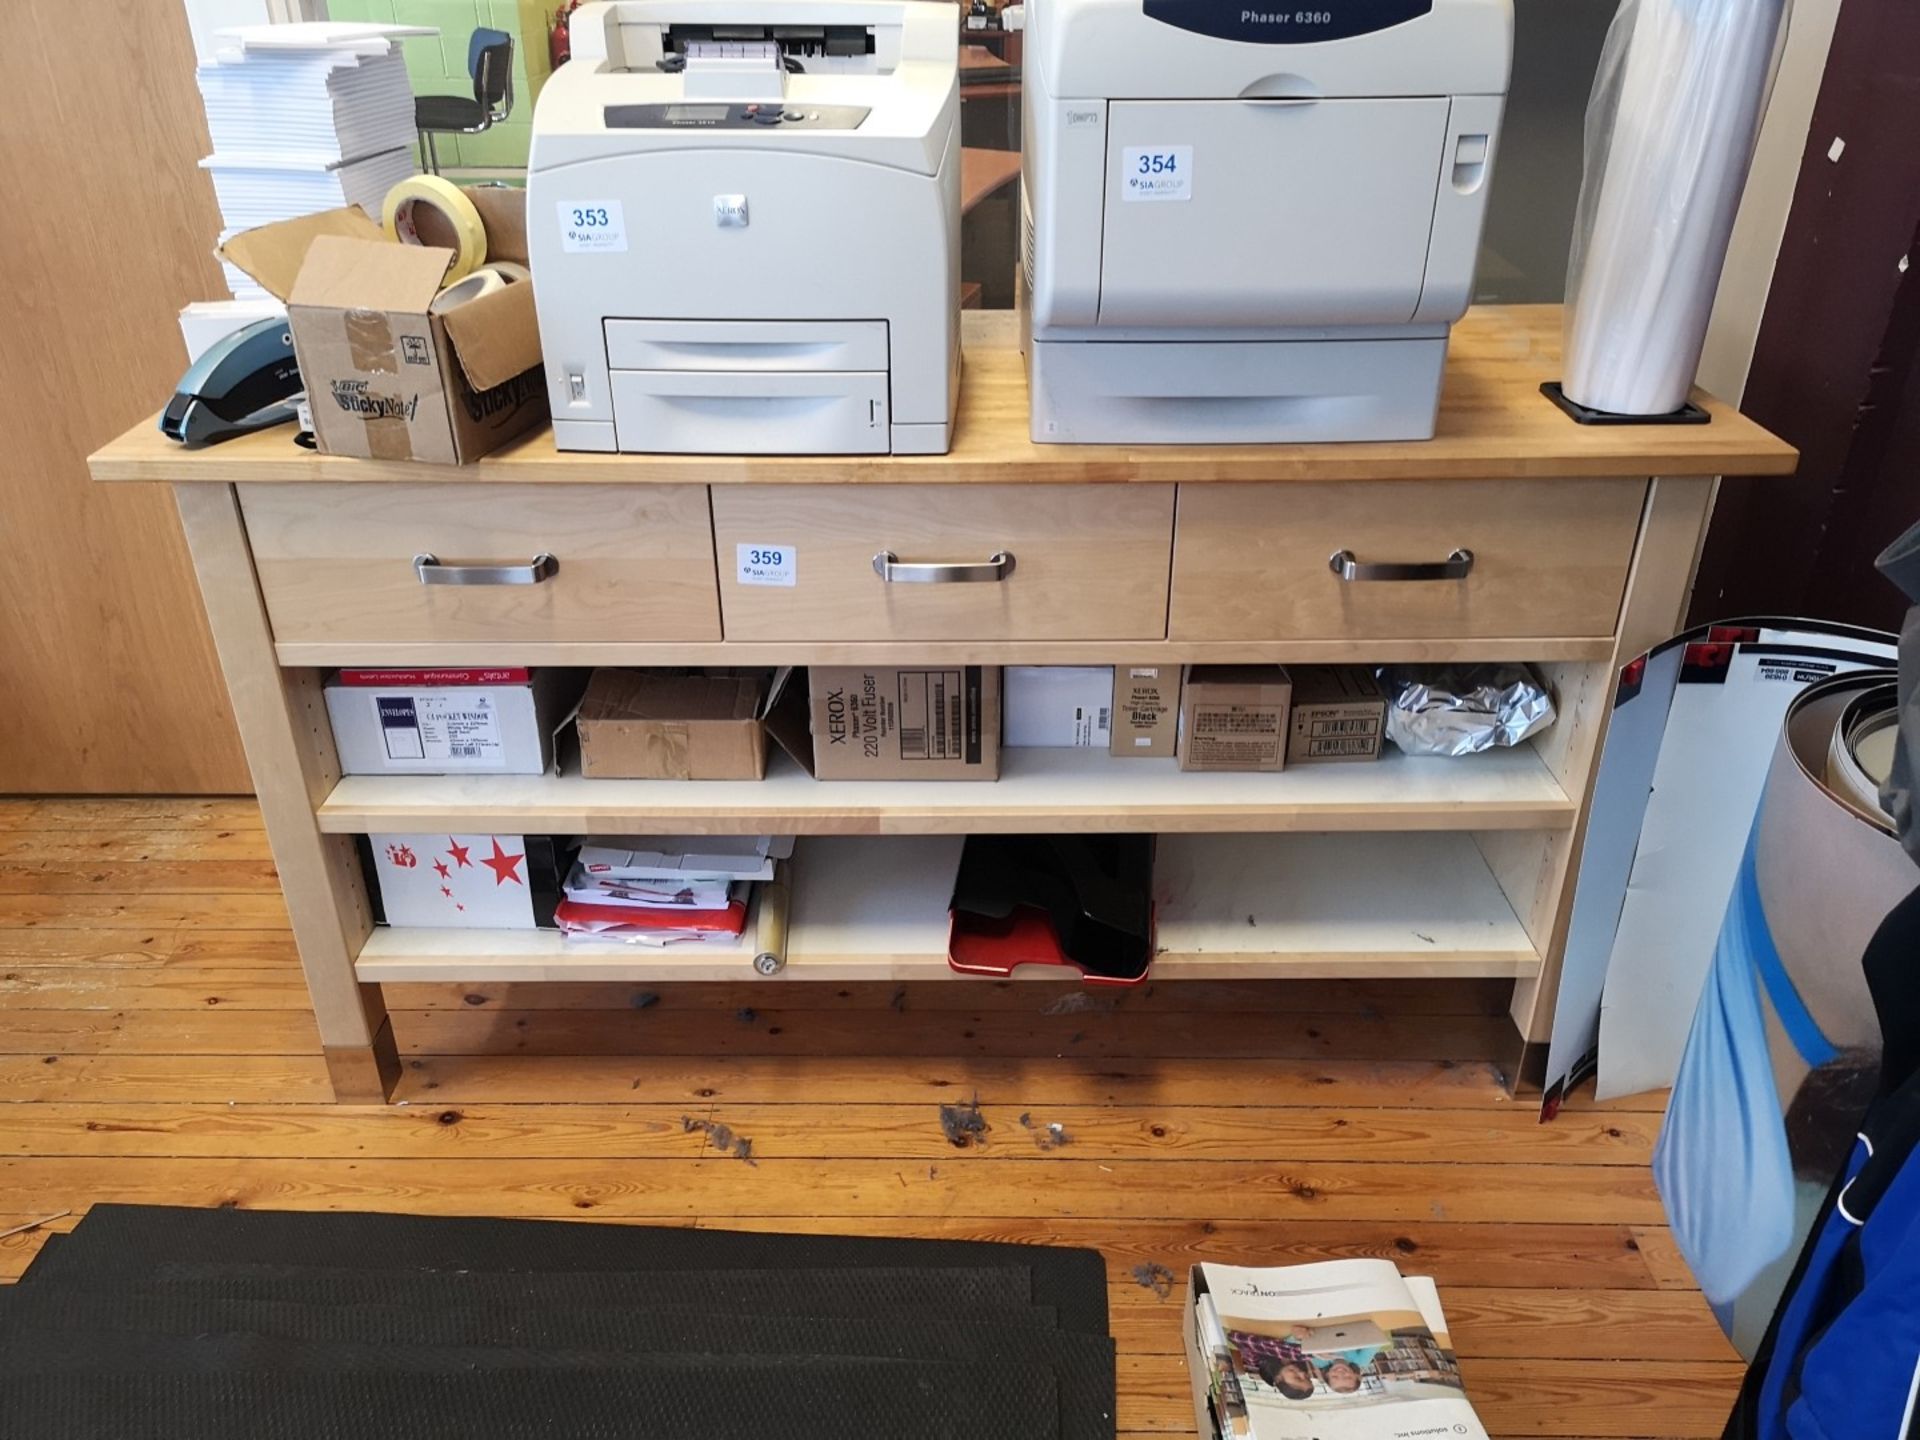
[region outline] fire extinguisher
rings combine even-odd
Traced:
[[[570,60],[570,16],[583,0],[564,0],[554,14],[549,33],[549,51],[550,67],[556,69]]]

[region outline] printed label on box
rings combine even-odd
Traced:
[[[506,763],[499,719],[491,695],[391,694],[372,697],[388,758],[394,760],[430,760],[451,769],[494,769]]]
[[[1082,748],[1108,744],[1110,740],[1110,710],[1105,707],[1096,708],[1076,707],[1074,714],[1072,746]]]
[[[1277,763],[1281,754],[1281,712],[1273,708],[1255,708],[1230,705],[1196,705],[1192,711],[1193,731],[1187,742],[1194,764],[1244,768]]]
[[[797,583],[797,552],[793,546],[769,542],[754,542],[737,544],[736,580],[739,584],[793,588]]]
[[[898,701],[900,756],[908,760],[963,760],[969,764],[981,763],[980,713],[978,703],[968,703],[968,671],[958,670],[902,671],[898,680]]]

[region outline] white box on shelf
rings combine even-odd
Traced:
[[[1106,750],[1110,747],[1114,674],[1112,666],[1007,666],[1003,670],[1004,745],[1009,748],[1088,748]]]

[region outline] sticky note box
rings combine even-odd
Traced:
[[[471,462],[546,420],[550,414],[531,284],[510,285],[435,315],[431,308],[456,254],[441,246],[400,244],[357,208],[351,207],[245,231],[229,240],[220,253],[286,303],[294,347],[309,400],[317,446],[323,454],[450,465]],[[494,205],[487,214],[489,259],[524,258],[524,218],[516,236],[511,216]]]

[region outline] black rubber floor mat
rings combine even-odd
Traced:
[[[1098,1251],[998,1243],[727,1231],[608,1223],[428,1217],[362,1212],[320,1213],[102,1205],[93,1208],[49,1260],[57,1267],[111,1274],[167,1261],[194,1261],[216,1256],[231,1262],[502,1271],[732,1270],[893,1266],[936,1269],[1025,1268],[1032,1274],[1032,1302],[1058,1310],[1062,1329],[1105,1336],[1108,1329],[1106,1270]]]
[[[66,1331],[187,1337],[226,1334],[277,1336],[295,1341],[400,1346],[529,1348],[639,1354],[672,1353],[813,1355],[982,1364],[1031,1363],[1051,1370],[1059,1397],[1062,1440],[1110,1440],[1114,1432],[1115,1363],[1112,1340],[1061,1332],[1025,1330],[949,1319],[830,1320],[808,1317],[641,1312],[629,1308],[538,1310],[515,1306],[420,1309],[390,1304],[343,1307],[284,1302],[222,1301],[162,1292],[134,1295],[75,1294],[58,1287],[13,1286],[0,1300],[0,1337],[28,1335],[67,1354]]]
[[[999,1271],[868,1269],[520,1273],[475,1271],[382,1271],[215,1263],[162,1263],[146,1271],[109,1276],[46,1274],[29,1286],[112,1294],[176,1292],[226,1300],[291,1300],[346,1307],[384,1303],[429,1308],[447,1305],[513,1305],[550,1309],[583,1307],[861,1318],[894,1314],[933,1317],[956,1312],[976,1321],[1020,1328],[1058,1328],[1055,1310],[1018,1301],[1008,1293],[1026,1287],[1024,1273]]]
[[[704,1356],[656,1366],[636,1365],[614,1370],[486,1370],[461,1373],[155,1374],[19,1375],[0,1385],[0,1435],[46,1440],[489,1440],[744,1440],[765,1435],[794,1440],[842,1440],[850,1435],[885,1440],[1050,1440],[1057,1432],[1057,1402],[1050,1374],[1038,1366],[977,1367],[878,1360],[741,1360]]]

